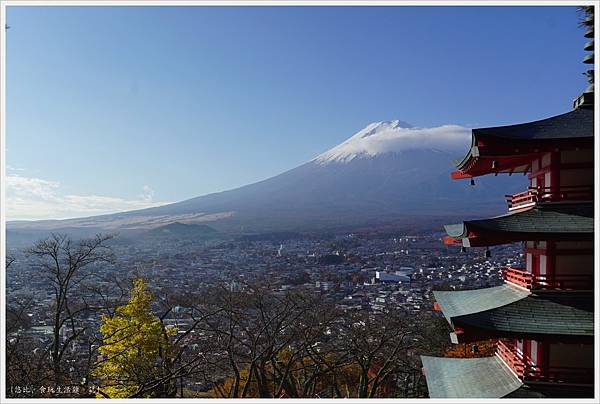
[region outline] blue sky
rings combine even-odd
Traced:
[[[63,218],[137,208],[163,202],[176,201],[261,180],[308,161],[374,121],[399,119],[424,128],[453,123],[467,127],[490,126],[533,120],[568,111],[572,100],[586,87],[582,60],[584,39],[575,7],[35,7],[7,6],[7,121],[7,219]]]

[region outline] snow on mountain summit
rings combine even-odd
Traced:
[[[471,129],[456,125],[446,125],[430,128],[416,128],[405,122],[398,120],[371,123],[342,143],[316,157],[313,161],[319,164],[325,164],[333,162],[343,163],[351,161],[356,158],[366,158],[388,153],[397,153],[409,150],[421,150],[425,149],[463,153],[469,148],[471,137]]]
[[[400,128],[406,128],[404,129],[413,128],[411,124],[398,120],[394,120],[392,121],[387,121],[375,122],[370,124],[366,127],[354,135],[353,134],[353,138],[365,138],[376,134],[386,130]]]

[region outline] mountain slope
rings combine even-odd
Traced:
[[[209,226],[201,224],[186,224],[178,222],[174,222],[169,224],[151,229],[148,233],[150,236],[183,238],[181,237],[191,238],[204,237],[212,235],[217,232],[215,229]]]
[[[463,155],[470,145],[470,129],[448,124],[437,128],[414,128],[400,120],[370,124],[344,142],[300,166],[266,180],[224,192],[211,194],[164,206],[136,211],[79,219],[12,224],[17,227],[57,228],[61,226],[117,229],[152,228],[175,222],[188,223],[207,223],[219,230],[264,231],[334,227],[383,223],[418,215],[427,216],[459,215],[475,211],[482,214],[499,213],[505,210],[503,195],[523,188],[526,183],[525,178],[501,177],[477,179],[477,184],[474,188],[465,181],[451,181],[452,160]]]

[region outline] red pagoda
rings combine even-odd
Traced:
[[[453,343],[472,343],[492,339],[497,340],[495,356],[480,358],[444,358],[421,356],[430,398],[593,397],[594,391],[594,143],[594,105],[593,70],[589,70],[590,87],[575,101],[571,112],[538,121],[508,126],[473,129],[471,148],[452,174],[452,178],[473,180],[477,176],[521,173],[529,177],[529,188],[515,195],[507,195],[508,213],[497,217],[470,221],[446,226],[445,244],[458,244],[463,248],[489,246],[512,243],[522,243],[524,260],[522,268],[507,267],[502,269],[504,284],[492,288],[458,291],[434,291],[435,309],[441,311],[453,330],[450,336]],[[585,36],[593,39],[593,8],[589,6],[584,24],[588,27]],[[586,43],[586,50],[593,50],[593,41]],[[588,55],[583,62],[593,63],[593,58]]]

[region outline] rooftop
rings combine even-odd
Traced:
[[[474,358],[463,359],[455,358],[441,358],[426,356],[421,356],[430,398],[501,398],[520,388],[523,384],[498,357]]]
[[[493,127],[473,129],[472,134],[474,138],[493,136],[499,138],[515,140],[537,140],[582,138],[594,136],[594,111],[586,109],[576,109],[569,112],[541,120],[512,125]]]
[[[460,291],[434,291],[433,293],[436,301],[440,306],[445,317],[451,323],[453,318],[497,308],[517,301],[526,298],[530,292],[504,284],[496,287],[470,290]]]
[[[485,128],[473,129],[471,147],[463,158],[454,162],[459,170],[452,173],[452,177],[457,179],[496,173],[528,172],[532,161],[542,152],[552,151],[557,148],[593,147],[594,127],[594,113],[593,109],[578,108],[570,112],[545,119],[521,124]]]
[[[536,295],[509,285],[502,285],[497,287],[463,291],[434,291],[435,298],[448,322],[455,327],[468,327],[486,331],[492,331],[494,335],[513,335],[517,334],[536,335],[556,335],[578,337],[593,337],[594,331],[593,294],[586,292],[543,292]]]
[[[578,293],[544,292],[530,295],[525,298],[494,309],[470,314],[453,318],[453,323],[457,325],[476,327],[482,329],[515,334],[540,335],[540,334],[585,337],[594,337],[593,293]]]
[[[553,238],[560,239],[579,239],[592,238],[594,232],[593,203],[550,204],[540,204],[530,209],[512,212],[492,218],[464,221],[463,223],[446,225],[445,230],[451,238],[463,240],[463,245],[467,246],[503,244],[517,241],[543,239]]]

